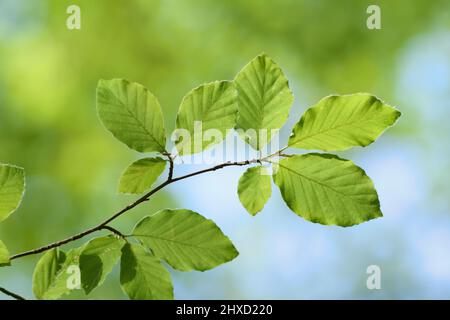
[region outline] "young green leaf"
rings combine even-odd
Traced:
[[[9,266],[10,264],[10,255],[8,250],[4,243],[0,240],[0,267]]]
[[[173,288],[170,274],[156,258],[139,245],[126,243],[122,250],[120,280],[122,288],[129,298],[135,300],[166,300],[173,299]]]
[[[377,139],[388,127],[393,125],[402,113],[392,107],[387,105],[374,96],[367,94],[359,93],[361,94],[345,95],[340,96],[336,95],[327,97],[321,100],[314,106],[307,110],[293,129],[288,145],[292,147],[314,150],[335,151],[345,150],[355,146],[367,146]]]
[[[248,169],[241,177],[239,181],[238,188],[238,193],[240,201],[249,213],[254,216],[263,209],[265,204],[271,196],[271,181],[270,177],[267,172],[267,167],[257,166]]]
[[[192,90],[184,97],[177,115],[176,126],[177,129],[184,129],[189,135],[182,135],[180,130],[178,133],[180,135],[175,143],[181,155],[188,154],[194,154],[202,151],[221,141],[226,135],[228,130],[234,128],[236,124],[237,110],[237,92],[233,83],[229,81],[218,81],[202,85]],[[203,137],[208,129],[211,133],[211,137]]]
[[[294,97],[289,87],[288,82],[282,71],[274,61],[264,54],[255,58],[238,73],[234,81],[238,92],[238,118],[236,128],[246,131],[250,129],[254,130],[256,134],[245,135],[241,131],[240,136],[256,150],[261,150],[272,138],[272,130],[277,130],[281,128],[287,120]],[[267,132],[262,134],[259,130],[267,130]]]
[[[175,210],[166,209],[160,211],[153,215],[146,217],[139,222],[133,231],[133,235],[153,252],[155,256],[164,260],[175,269],[182,271],[198,270],[201,271],[211,269],[219,265],[232,260],[238,255],[238,252],[228,238],[222,232],[213,221],[207,219],[195,212],[183,209]]]
[[[16,210],[20,204],[22,198],[24,193],[25,187],[25,175],[23,169],[15,166],[4,164],[0,164],[0,222],[4,220]]]
[[[60,269],[66,258],[65,253],[57,248],[55,248],[46,252],[41,258],[38,262],[35,268],[33,276],[33,292],[37,299],[45,299],[46,293],[51,286],[54,282],[57,274]]]
[[[119,260],[121,255],[121,250],[125,243],[125,241],[114,236],[108,236],[104,237],[96,238],[87,243],[81,253],[79,263],[81,274],[81,284],[86,294],[89,294],[93,289],[102,284],[108,275]]]
[[[81,250],[81,248],[71,250],[66,254],[57,248],[55,248],[46,252],[38,262],[34,271],[33,278],[33,292],[37,299],[52,300],[60,298],[63,295],[69,293],[72,289],[69,285],[69,277],[71,277],[73,273],[73,268],[78,268],[79,255]]]
[[[146,158],[138,160],[132,163],[125,171],[122,175],[119,182],[119,192],[122,193],[134,194],[138,194],[142,193],[151,187],[152,185],[161,174],[164,170],[166,165],[166,161],[158,157],[154,158]]]
[[[354,165],[351,161],[342,159],[336,156],[327,154],[312,154],[298,155],[283,159],[278,163],[279,167],[274,176],[275,183],[279,186],[283,198],[291,210],[307,220],[327,225],[336,225],[344,227],[358,224],[382,216],[377,193],[372,182],[362,169]]]
[[[99,116],[105,127],[119,140],[132,149],[141,152],[164,152],[166,142],[162,110],[156,97],[142,85],[135,83],[131,83],[122,79],[114,79],[112,80],[100,80],[97,89],[97,105]]]

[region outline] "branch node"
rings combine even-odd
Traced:
[[[102,226],[101,229],[104,229],[110,231],[114,234],[124,239],[125,239],[125,235],[123,234],[118,230],[112,227],[105,225],[106,226]]]
[[[174,169],[174,160],[171,154],[167,152],[162,154],[168,158],[169,164],[169,171],[167,181],[172,181],[173,177]]]

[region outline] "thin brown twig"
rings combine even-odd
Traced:
[[[276,153],[263,159],[256,159],[237,162],[226,162],[215,166],[178,177],[174,178],[169,175],[168,179],[138,199],[99,224],[84,231],[70,237],[35,249],[16,254],[10,257],[10,260],[14,260],[23,257],[41,253],[46,251],[80,239],[95,232],[105,229],[112,231],[108,224],[127,212],[144,202],[149,200],[149,198],[159,191],[172,183],[205,173],[212,172],[230,166],[243,166],[258,162],[276,154]]]
[[[19,295],[2,287],[0,287],[0,292],[17,300],[26,300],[26,299]]]
[[[173,169],[174,165],[172,156],[167,151],[163,154],[169,157],[170,165],[168,178],[163,182],[138,199],[99,224],[84,231],[70,237],[35,249],[16,254],[10,257],[10,260],[14,260],[23,257],[41,253],[46,251],[80,239],[95,232],[105,229],[123,237],[124,235],[117,230],[107,225],[108,224],[140,204],[149,200],[149,198],[159,191],[172,183],[205,173],[212,172],[230,166],[245,166],[253,163],[270,162],[270,158],[277,155],[282,156],[290,156],[282,153],[287,147],[286,147],[276,152],[265,157],[251,160],[233,162],[229,161],[206,169],[201,170],[175,178],[173,178]]]
[[[168,153],[164,155],[166,155],[169,161],[169,171],[167,180],[171,180],[173,179],[174,169],[174,159],[170,153]]]
[[[123,234],[118,230],[110,226],[103,226],[102,230],[103,229],[108,230],[120,237],[123,238],[125,238],[125,235]]]

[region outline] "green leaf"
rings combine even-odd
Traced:
[[[4,243],[0,240],[0,267],[9,266],[10,264],[10,255],[8,250]]]
[[[147,158],[141,159],[131,164],[125,171],[122,175],[119,182],[119,192],[122,193],[134,194],[138,194],[142,193],[151,187],[152,185],[161,174],[164,170],[166,165],[166,161],[158,157],[156,158]]]
[[[176,126],[179,137],[177,139],[175,143],[180,154],[194,154],[202,151],[223,140],[227,136],[227,131],[232,129],[236,126],[237,108],[237,92],[233,83],[229,81],[218,81],[202,85],[192,90],[184,97],[177,115]],[[204,137],[204,133],[210,129],[211,137]],[[184,129],[186,134],[190,135],[182,135],[179,129]],[[201,126],[195,124],[201,123]]]
[[[259,166],[250,168],[243,174],[239,181],[238,188],[238,193],[240,201],[249,213],[254,216],[263,209],[265,204],[271,196],[271,180],[266,167]]]
[[[100,80],[97,89],[97,105],[99,116],[105,127],[119,140],[132,149],[141,152],[164,152],[166,142],[162,110],[156,97],[142,85],[135,83],[131,83],[122,79],[114,79],[112,80]]]
[[[38,262],[35,268],[33,276],[33,292],[37,299],[45,299],[46,293],[51,286],[54,282],[57,274],[60,269],[66,258],[65,253],[57,248],[55,248],[46,252],[41,258]]]
[[[288,145],[292,147],[314,150],[335,151],[345,150],[355,146],[367,146],[377,139],[388,127],[394,124],[401,114],[399,111],[392,107],[387,105],[377,98],[369,94],[360,93],[351,95],[335,95],[327,97],[321,100],[314,106],[307,110],[293,129]]]
[[[114,236],[108,236],[104,237],[96,238],[86,244],[80,256],[80,262],[81,280],[82,286],[86,294],[89,294],[93,289],[102,284],[108,275],[119,260],[121,255],[121,250],[125,243],[125,241]]]
[[[135,300],[166,300],[173,299],[173,289],[170,274],[158,260],[141,246],[127,243],[122,250],[120,280],[122,288],[129,298]]]
[[[183,209],[175,210],[166,209],[160,211],[153,215],[146,217],[139,222],[133,231],[133,235],[146,246],[151,249],[155,256],[164,260],[175,269],[182,271],[198,270],[201,271],[207,270],[234,259],[238,254],[238,252],[230,241],[213,221],[207,219],[195,212]]]
[[[72,289],[69,284],[70,280],[69,278],[73,276],[73,268],[77,269],[79,262],[79,256],[81,248],[71,250],[66,254],[57,248],[55,248],[46,252],[38,262],[34,271],[33,278],[33,292],[38,299],[51,300],[58,299],[63,295],[69,293]]]
[[[350,161],[328,154],[310,154],[294,156],[281,160],[274,176],[275,183],[279,186],[283,198],[291,210],[307,220],[327,225],[352,226],[382,216],[377,193],[372,182],[365,172]]]
[[[238,118],[236,128],[246,131],[252,129],[256,131],[256,135],[244,135],[240,131],[240,136],[256,150],[261,150],[272,138],[272,130],[277,130],[281,128],[287,120],[294,98],[288,84],[288,81],[281,70],[276,63],[267,56],[263,54],[254,59],[239,72],[234,81],[238,92]],[[259,130],[267,129],[267,135],[261,134]]]
[[[24,193],[25,187],[25,176],[24,169],[15,166],[4,164],[0,164],[0,222],[4,220],[12,214],[19,206]]]

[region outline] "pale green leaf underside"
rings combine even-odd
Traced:
[[[114,236],[107,236],[105,237],[95,238],[86,244],[80,256],[80,260],[81,281],[84,291],[88,294],[95,288],[103,283],[107,276],[119,260],[121,256],[121,250],[125,243],[125,241]]]
[[[10,255],[8,250],[5,244],[0,240],[0,267],[7,266],[11,265],[10,264]]]
[[[260,166],[254,167],[248,169],[241,177],[238,184],[238,192],[239,198],[241,203],[251,215],[255,215],[263,209],[265,204],[271,196],[271,180],[270,175],[267,174],[268,169],[265,167]]]
[[[23,169],[12,165],[0,164],[0,222],[4,220],[12,214],[19,206],[24,193],[25,187],[25,175]]]
[[[119,193],[138,194],[142,193],[151,187],[164,170],[166,165],[166,161],[160,158],[145,158],[136,161],[129,166],[122,175],[119,182]]]
[[[200,271],[211,269],[219,265],[232,260],[238,255],[238,252],[231,242],[213,221],[207,219],[195,212],[183,209],[177,210],[173,210],[165,209],[151,216],[146,217],[138,223],[133,232],[133,235],[146,246],[151,249],[155,256],[164,260],[175,269],[183,271],[197,270]]]
[[[278,169],[274,177],[274,181],[279,187],[283,198],[291,210],[307,220],[327,225],[350,226],[382,216],[377,193],[372,182],[363,170],[348,160],[341,159],[336,156],[325,154],[313,154],[298,155],[280,160]]]
[[[236,128],[246,131],[252,129],[256,131],[256,135],[249,134],[244,136],[240,131],[240,136],[256,150],[260,150],[272,139],[272,129],[279,130],[287,120],[294,98],[289,86],[288,81],[281,70],[274,61],[265,55],[260,55],[255,58],[238,73],[234,81],[238,92],[238,118]],[[258,130],[267,130],[266,135]]]
[[[173,299],[173,288],[170,273],[164,267],[161,262],[139,245],[131,244],[127,243],[122,250],[120,280],[122,288],[129,298],[135,300],[166,300]]]
[[[55,248],[46,252],[38,262],[34,271],[33,278],[33,292],[37,299],[50,300],[58,299],[65,294],[68,294],[71,290],[68,284],[68,278],[73,274],[69,272],[69,267],[74,266],[78,266],[79,262],[79,255],[81,251],[81,248],[73,249],[66,254],[57,248]]]
[[[236,126],[237,108],[237,92],[233,83],[229,81],[218,81],[202,85],[194,89],[184,97],[177,115],[176,126],[177,129],[185,129],[188,134],[182,134],[182,130],[176,131],[180,135],[175,143],[181,155],[194,154],[202,151],[221,141],[226,137],[227,131],[232,129]],[[198,125],[201,121],[201,127]]]
[[[162,110],[156,97],[142,85],[135,83],[131,83],[122,79],[114,79],[112,80],[100,80],[97,89],[97,105],[99,116],[105,127],[119,140],[132,149],[141,152],[164,152],[166,142]]]
[[[314,150],[335,151],[345,150],[355,146],[367,146],[377,139],[383,132],[386,129],[394,124],[401,114],[400,112],[392,107],[385,104],[377,98],[369,94],[359,93],[361,94],[345,95],[340,96],[336,95],[327,97],[321,100],[314,106],[307,110],[293,129],[288,145],[292,147]]]

